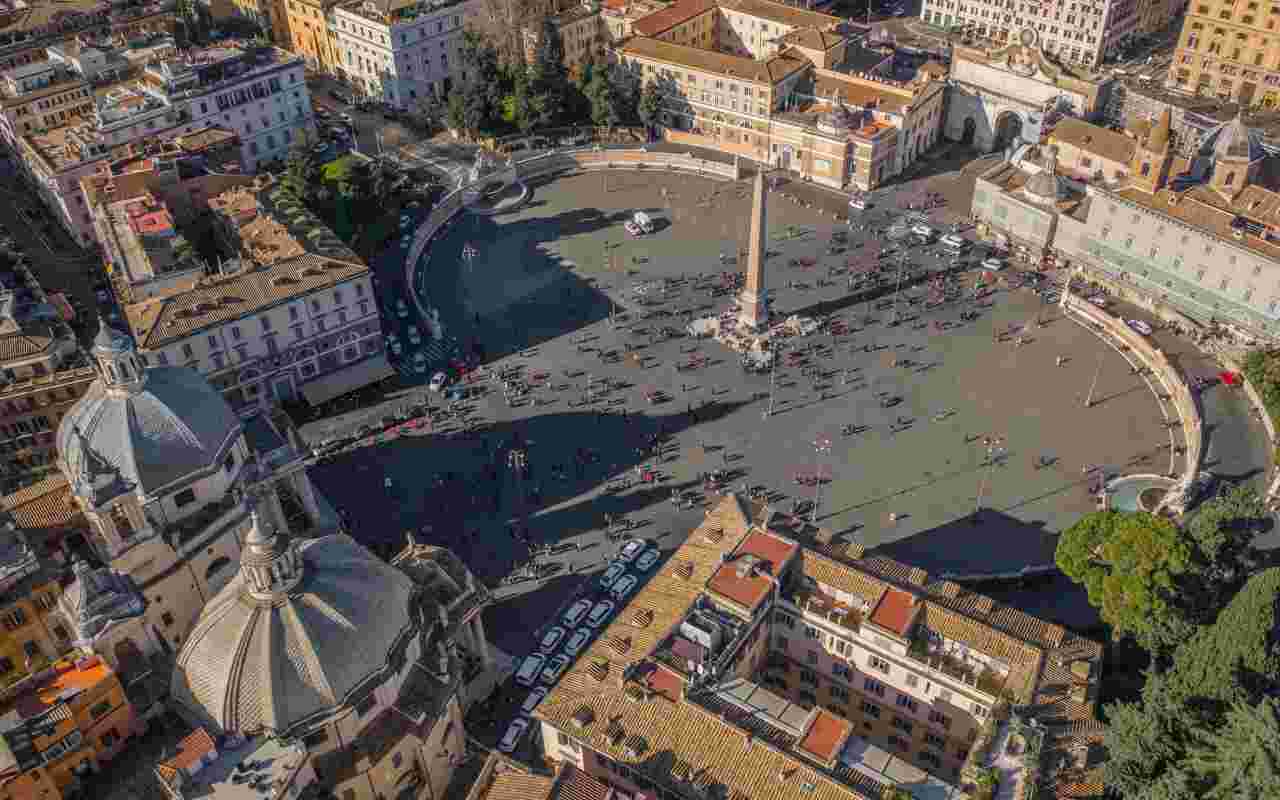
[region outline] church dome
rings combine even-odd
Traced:
[[[1258,133],[1245,125],[1241,116],[1237,115],[1234,119],[1217,127],[1206,136],[1201,146],[1201,153],[1219,159],[1245,160],[1251,163],[1262,158],[1265,154]]]
[[[260,530],[256,516],[247,537],[238,574],[207,604],[178,656],[170,693],[188,712],[222,732],[282,732],[358,699],[358,694],[381,683],[376,678],[396,661],[396,650],[414,628],[410,607],[415,585],[405,573],[380,560],[345,534],[286,544]]]
[[[104,325],[95,338],[93,352],[101,374],[62,419],[56,436],[61,468],[77,493],[96,505],[130,489],[150,493],[216,463],[242,430],[241,422],[221,394],[194,370],[183,367],[146,368],[138,360],[129,337]]]

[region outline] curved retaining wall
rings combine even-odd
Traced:
[[[698,159],[688,154],[654,153],[642,148],[631,150],[588,149],[544,154],[516,162],[518,176],[523,179],[561,170],[567,174],[590,169],[628,169],[690,172],[697,175],[736,180],[741,176],[737,165]],[[415,233],[406,257],[406,285],[411,288],[412,299],[419,315],[424,320],[429,318],[427,309],[421,299],[421,288],[416,283],[416,266],[437,234],[450,223],[463,207],[463,189],[459,188],[447,194],[433,210]]]
[[[1064,309],[1095,329],[1124,344],[1159,380],[1164,387],[1181,421],[1186,444],[1185,463],[1186,476],[1195,476],[1199,470],[1202,447],[1202,417],[1195,398],[1178,369],[1168,360],[1167,356],[1147,339],[1134,332],[1121,320],[1088,302],[1064,290],[1062,304]]]

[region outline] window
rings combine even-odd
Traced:
[[[900,707],[906,708],[914,713],[918,709],[918,704],[916,700],[909,695],[902,693],[898,693],[896,700],[896,704]]]
[[[323,744],[328,741],[327,733],[323,728],[307,735],[303,740],[305,745],[310,749]]]
[[[212,334],[207,337],[208,346],[209,344],[210,349],[215,350],[220,347],[220,343],[218,338]]]
[[[110,712],[112,707],[109,700],[104,700],[91,707],[90,712],[92,718],[96,720]]]
[[[819,661],[819,657],[817,652],[813,650],[810,650],[806,652],[807,662],[812,665],[816,665]]]
[[[906,677],[905,681],[908,687],[914,688],[918,686],[919,681],[919,677],[917,675],[908,673]]]
[[[818,685],[818,678],[815,672],[805,669],[801,669],[799,677],[801,681],[815,686]]]
[[[787,614],[779,612],[775,614],[775,620],[777,624],[782,625],[790,629],[794,629],[796,622],[795,618]]]
[[[192,347],[189,343],[184,343],[181,348],[183,357],[186,359],[190,359],[194,358],[194,355]]]
[[[927,750],[921,750],[918,755],[918,759],[937,769],[941,767],[941,759],[937,754]]]
[[[25,615],[21,609],[15,609],[5,614],[2,619],[5,628],[11,631],[20,628],[26,624],[26,620]]]
[[[832,669],[833,674],[846,680],[851,680],[852,676],[852,671],[848,665],[841,663],[834,663]]]
[[[289,313],[291,321],[296,321],[299,316],[299,311],[297,306],[289,306]]]
[[[868,659],[868,665],[873,668],[878,670],[886,674],[890,674],[890,666],[888,662],[882,658],[871,654]]]
[[[930,732],[926,732],[925,737],[925,742],[929,745],[941,749],[945,749],[945,738]]]
[[[890,723],[895,728],[909,735],[911,732],[913,727],[911,723],[899,717],[895,716]]]
[[[800,690],[798,694],[798,698],[801,704],[810,707],[817,705],[817,698],[812,692],[805,690]]]
[[[929,722],[942,728],[943,729],[949,729],[951,722],[947,716],[935,710],[930,712],[929,717]]]
[[[166,628],[171,627],[175,623],[175,619],[171,612],[165,611],[161,616],[162,623],[164,624]]]
[[[832,686],[830,689],[830,693],[832,697],[841,701],[842,702],[848,702],[849,698],[849,694],[848,691],[841,687],[837,686]]]
[[[907,742],[894,735],[890,735],[888,738],[888,744],[891,746],[903,751],[907,750],[909,746]]]
[[[179,509],[195,501],[196,497],[193,488],[187,488],[178,493],[174,497],[175,504]]]
[[[102,748],[109,748],[119,741],[120,737],[114,728],[113,728],[104,733],[100,739]]]
[[[818,630],[811,626],[806,625],[804,630],[805,638],[812,639],[820,639],[820,634]]]
[[[972,709],[974,716],[980,719],[985,719],[988,714],[988,708],[976,702],[972,704]]]
[[[885,685],[874,678],[867,677],[864,682],[864,690],[871,694],[881,697],[884,697],[885,691]]]
[[[864,701],[861,706],[862,711],[869,716],[878,719],[882,713],[880,707],[873,703],[868,701]]]
[[[272,321],[269,317],[265,316],[260,318],[260,323],[263,331],[268,332],[272,330]]]

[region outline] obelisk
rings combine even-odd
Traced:
[[[739,297],[740,311],[739,322],[742,327],[758,332],[767,327],[769,315],[765,290],[764,271],[767,243],[766,204],[765,179],[763,169],[758,168],[754,178],[752,211],[744,287]]]

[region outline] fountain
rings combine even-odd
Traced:
[[[490,216],[517,208],[529,197],[529,188],[520,178],[515,160],[510,157],[503,164],[493,152],[481,149],[476,152],[475,159],[461,188],[463,194],[462,203],[471,213]]]

